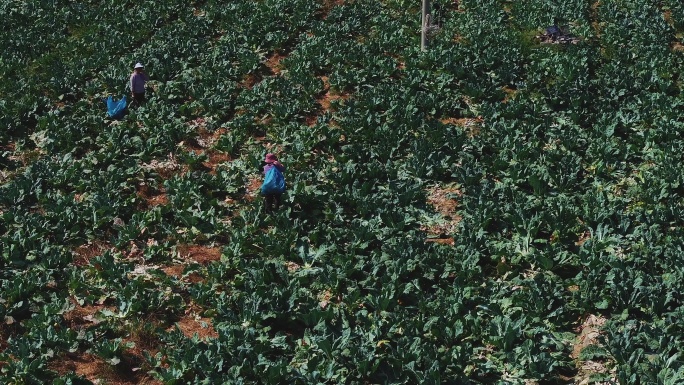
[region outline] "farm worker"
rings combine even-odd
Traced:
[[[281,202],[281,196],[285,189],[285,181],[282,173],[285,171],[285,166],[279,162],[276,156],[269,152],[265,157],[263,171],[265,178],[261,188],[261,193],[264,197],[264,205],[266,213],[271,213],[275,210],[279,209]]]
[[[145,83],[149,80],[148,76],[144,72],[144,66],[140,63],[135,63],[134,70],[130,77],[130,85],[133,102],[138,105],[142,105],[145,101]]]

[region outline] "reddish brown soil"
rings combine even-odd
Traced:
[[[215,174],[218,165],[228,162],[232,160],[231,156],[229,154],[212,150],[209,150],[207,153],[208,160],[202,164],[211,170],[208,172],[211,174]]]
[[[220,260],[221,256],[221,249],[217,247],[209,247],[198,245],[180,245],[176,248],[181,257],[187,260],[191,260],[197,263],[202,264],[207,264],[211,262]]]
[[[167,330],[172,330],[177,326],[183,333],[186,337],[191,338],[196,334],[200,339],[215,338],[219,336],[213,326],[213,321],[211,318],[202,316],[203,308],[194,302],[189,302],[186,307],[185,314],[178,319],[174,324],[169,326]]]
[[[162,184],[157,189],[147,184],[139,184],[137,192],[137,196],[143,200],[148,208],[168,204],[168,197]]]
[[[433,243],[445,245],[452,246],[455,244],[454,239],[451,237],[447,238],[427,238],[425,241],[429,243]]]
[[[341,99],[346,100],[348,99],[350,95],[345,93],[341,94],[332,92],[329,82],[329,78],[324,76],[321,77],[324,87],[324,92],[317,100],[324,112],[331,110],[331,104],[333,101]]]
[[[191,338],[196,334],[200,339],[217,338],[218,334],[213,326],[211,318],[202,317],[190,314],[180,319],[176,324],[183,334],[189,338]]]
[[[158,385],[163,384],[159,381],[154,379],[144,372],[137,366],[130,366],[138,363],[142,364],[142,357],[130,356],[126,357],[129,364],[123,363],[114,366],[104,361],[100,358],[94,355],[85,353],[78,355],[74,354],[70,354],[57,358],[47,366],[52,370],[62,375],[73,372],[95,383],[105,383],[109,385]]]
[[[82,306],[78,304],[76,300],[72,298],[71,301],[74,306],[72,310],[64,313],[63,318],[68,324],[70,328],[87,327],[95,325],[101,321],[97,317],[97,313],[105,309],[114,311],[114,308],[101,305],[86,305]]]
[[[264,63],[270,70],[274,75],[278,75],[282,72],[283,67],[280,62],[287,56],[280,55],[279,53],[273,53],[272,55],[268,57]]]
[[[468,135],[473,136],[479,134],[483,121],[482,117],[472,118],[459,118],[448,117],[439,120],[444,124],[451,125],[455,125],[463,128]]]
[[[178,265],[174,265],[161,268],[161,270],[169,276],[181,280],[186,283],[195,284],[201,282],[205,280],[202,276],[195,272],[190,273],[187,277],[182,277],[185,270],[185,265],[180,264]]]
[[[238,86],[244,89],[252,89],[257,84],[261,82],[265,76],[279,75],[282,71],[283,68],[281,62],[287,56],[277,52],[275,52],[265,59],[263,63],[264,66],[260,70],[246,75],[242,80]],[[239,111],[235,113],[239,116]]]
[[[75,254],[73,263],[77,266],[83,266],[88,265],[90,260],[95,257],[103,254],[107,250],[113,249],[113,246],[105,242],[101,241],[96,241],[77,247],[74,252]]]
[[[172,277],[179,279],[181,278],[185,267],[184,265],[174,265],[172,266],[165,267],[160,269],[169,276]]]
[[[196,126],[198,129],[198,138],[195,140],[190,140],[181,142],[181,145],[186,151],[194,153],[196,155],[206,155],[207,161],[203,162],[202,165],[208,169],[210,174],[215,174],[217,166],[222,163],[228,162],[232,160],[231,155],[212,148],[217,141],[227,132],[227,128],[220,128],[216,131],[212,132],[206,130],[206,123],[204,119],[198,118],[188,123],[192,126]]]
[[[245,196],[245,201],[251,202],[258,198],[260,189],[263,182],[261,175],[250,175],[247,182],[246,187],[247,193]]]
[[[143,338],[143,333],[133,333],[133,335],[123,340],[125,342],[132,342],[136,345],[126,349],[121,362],[116,365],[112,365],[95,355],[87,353],[67,353],[57,358],[49,365],[50,369],[60,374],[65,374],[71,372],[78,374],[93,382],[104,380],[108,384],[126,385],[131,384],[161,384],[146,373],[141,367],[145,366],[144,352],[154,355],[158,340],[153,340],[149,338]],[[89,328],[100,322],[96,317],[97,312],[106,309],[114,311],[114,308],[96,305],[79,306],[72,298],[75,308],[64,314],[64,318],[72,329]]]
[[[350,95],[347,93],[342,94],[332,91],[328,79],[329,78],[325,76],[319,77],[323,83],[323,90],[316,99],[316,102],[320,105],[319,113],[310,115],[305,118],[305,123],[310,127],[316,124],[318,116],[323,113],[333,111],[332,104],[335,101],[340,99],[345,100],[349,99]]]
[[[246,89],[251,89],[262,80],[262,77],[257,74],[253,73],[246,75],[245,77],[240,84],[240,87]]]
[[[168,204],[168,198],[165,193],[164,194],[160,194],[155,196],[150,197],[147,201],[149,206],[152,207],[156,206],[160,206]]]
[[[585,242],[591,238],[591,234],[587,231],[584,232],[584,233],[580,235],[579,239],[575,243],[576,246],[582,246]]]
[[[461,195],[460,190],[454,187],[446,187],[444,188],[436,186],[429,190],[428,201],[435,209],[439,213],[446,217],[457,216],[456,211],[458,204],[456,200],[449,196],[456,195]]]
[[[441,244],[454,245],[453,238],[449,236],[454,233],[458,223],[462,218],[457,214],[458,202],[453,197],[453,195],[461,195],[461,191],[454,187],[448,187],[434,186],[428,190],[428,194],[427,201],[443,219],[443,222],[428,226],[424,226],[422,230],[426,231],[429,237],[427,241]]]

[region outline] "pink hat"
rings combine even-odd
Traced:
[[[278,160],[277,159],[275,155],[271,153],[268,153],[265,158],[265,162],[268,163],[273,163]]]

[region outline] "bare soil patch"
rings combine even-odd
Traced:
[[[152,186],[146,183],[140,183],[138,187],[136,194],[139,198],[145,202],[146,208],[164,205],[168,204],[168,197],[165,190],[163,186],[157,186],[159,187]]]
[[[439,120],[446,125],[453,125],[457,126],[462,127],[467,134],[471,137],[478,135],[484,122],[484,121],[481,117],[473,118],[460,118],[447,117]]]
[[[424,225],[422,229],[428,234],[427,242],[433,242],[441,244],[453,245],[453,238],[449,236],[455,232],[458,224],[462,218],[457,213],[458,203],[454,196],[460,196],[462,193],[456,186],[434,186],[428,189],[427,203],[432,206],[439,215],[439,221],[428,225]]]
[[[205,150],[203,145],[199,143],[199,141],[195,139],[188,139],[190,140],[186,140],[179,143],[178,146],[182,148],[188,152],[191,152],[197,155],[203,154]]]
[[[70,353],[56,359],[49,364],[48,368],[62,375],[73,372],[81,376],[94,383],[105,383],[109,385],[158,385],[163,384],[159,381],[154,379],[137,367],[124,364],[123,362],[118,365],[111,365],[95,355],[86,353],[78,355]],[[130,363],[135,365],[137,360],[142,365],[142,357],[125,357]]]
[[[255,73],[251,73],[246,75],[240,84],[240,87],[246,89],[251,89],[262,80],[262,76],[259,75]]]
[[[151,329],[146,328],[142,325],[135,325],[135,329],[130,332],[128,337],[123,342],[131,342],[136,345],[129,350],[135,356],[144,357],[144,353],[146,352],[151,355],[155,355],[158,351],[160,341],[158,337],[155,333],[150,331]],[[150,319],[144,320],[145,325],[154,325],[159,326],[160,322],[151,317]]]
[[[323,91],[317,99],[318,104],[320,105],[323,111],[331,111],[331,106],[332,102],[340,99],[345,100],[349,99],[350,95],[347,93],[338,93],[331,90],[328,76],[323,76],[320,78],[324,86]]]
[[[256,200],[259,196],[262,183],[262,175],[248,175],[247,182],[245,187],[247,192],[245,195],[246,200],[250,202]]]
[[[321,107],[324,112],[332,111],[332,103],[337,100],[345,100],[349,99],[349,94],[338,94],[331,92],[329,88],[316,100]]]
[[[196,314],[188,314],[176,322],[176,324],[186,337],[191,338],[195,335],[200,339],[217,338],[218,334],[214,328],[211,318],[203,317]]]
[[[315,125],[318,120],[318,116],[316,115],[310,115],[305,117],[305,124],[309,127],[311,127]]]
[[[73,263],[77,266],[83,266],[88,265],[90,260],[95,257],[103,254],[107,250],[112,250],[115,248],[110,244],[103,241],[94,241],[77,247],[74,251],[74,258]]]
[[[70,328],[76,329],[86,327],[93,326],[101,322],[96,313],[105,310],[115,311],[115,308],[102,305],[79,305],[77,301],[73,298],[69,300],[74,306],[72,310],[68,311],[63,314],[63,319],[68,323]]]
[[[444,245],[453,246],[455,243],[453,238],[449,237],[450,238],[428,238],[427,237],[426,242]]]
[[[168,179],[177,174],[187,171],[187,166],[180,164],[174,154],[170,153],[165,160],[158,160],[154,159],[148,163],[141,164],[141,166],[144,170],[153,171],[157,173],[162,179]]]
[[[305,123],[310,127],[316,124],[318,116],[319,116],[323,113],[334,111],[333,103],[338,100],[347,100],[351,96],[347,93],[339,93],[331,89],[328,78],[329,77],[323,76],[320,78],[323,83],[323,90],[317,95],[316,101],[319,106],[317,114],[308,115],[305,119]]]
[[[577,331],[579,334],[575,342],[571,356],[574,359],[578,359],[580,354],[583,349],[590,345],[596,344],[600,333],[600,328],[604,325],[607,320],[605,317],[598,315],[589,315],[582,324],[579,326]]]
[[[183,315],[172,325],[168,327],[167,331],[173,330],[177,326],[186,337],[193,338],[196,334],[199,339],[217,338],[218,334],[214,328],[212,319],[201,315],[203,308],[194,302],[189,302]]]
[[[283,68],[281,61],[287,56],[275,52],[266,59],[264,63],[266,67],[270,69],[271,72],[275,75],[279,75]]]
[[[577,331],[578,334],[573,345],[571,357],[576,363],[578,370],[578,374],[575,379],[575,383],[581,385],[591,384],[596,383],[591,380],[592,375],[611,373],[605,362],[589,360],[584,361],[580,359],[581,352],[589,346],[599,344],[598,340],[601,333],[601,329],[608,319],[600,315],[592,315],[590,314],[578,328]]]
[[[177,245],[177,250],[181,258],[185,260],[190,260],[203,265],[211,262],[220,260],[221,256],[221,249],[217,247],[209,247],[198,245]]]
[[[672,51],[677,52],[684,52],[684,45],[680,42],[676,41],[678,42],[673,42],[671,46]]]
[[[202,164],[211,170],[208,172],[211,174],[215,174],[218,165],[228,162],[232,160],[230,154],[225,153],[212,150],[208,150],[207,154],[208,160]]]
[[[453,195],[461,196],[462,194],[458,188],[451,186],[440,187],[439,185],[428,189],[428,201],[435,209],[440,214],[445,217],[456,217],[460,219],[456,213],[458,207],[458,203],[453,197]]]
[[[199,274],[195,272],[190,273],[188,276],[184,277],[185,265],[179,264],[165,267],[160,269],[162,271],[168,276],[173,277],[186,283],[195,284],[204,281],[204,278]]]
[[[184,265],[178,264],[180,265],[174,265],[161,268],[162,271],[169,276],[172,277],[179,279],[181,278],[185,269]]]
[[[198,118],[187,123],[192,127],[196,127],[198,136],[194,139],[181,142],[179,145],[187,151],[199,155],[205,155],[208,159],[201,164],[212,174],[215,174],[218,165],[232,160],[230,154],[212,148],[221,137],[228,131],[224,127],[212,132],[206,129],[206,119]]]
[[[255,71],[244,76],[238,87],[245,89],[251,89],[259,83],[266,77],[278,75],[282,72],[283,68],[281,62],[288,54],[282,54],[278,52],[274,52],[263,61],[261,67]]]

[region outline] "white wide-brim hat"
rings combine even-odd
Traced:
[[[134,67],[134,69],[140,68],[144,68],[143,64],[140,63],[136,63]]]

